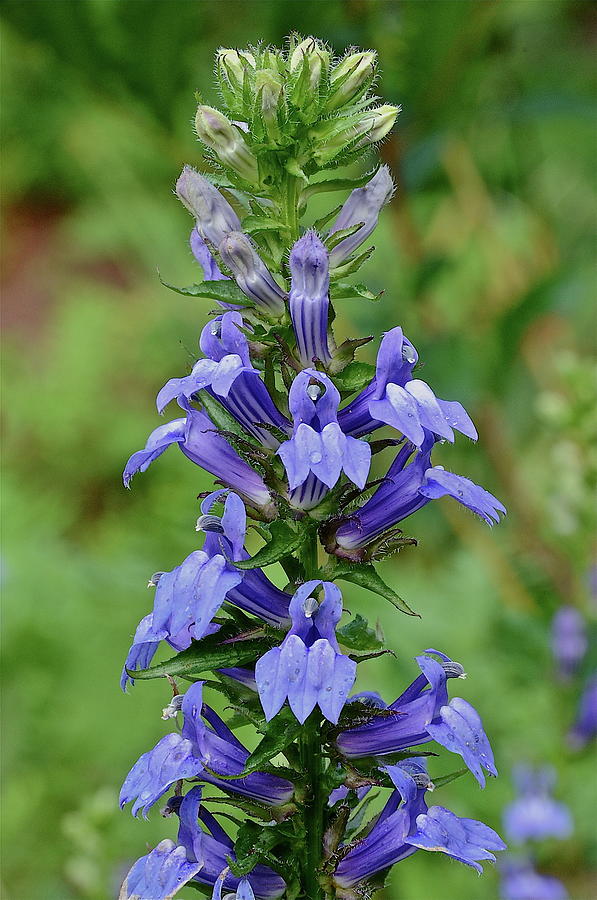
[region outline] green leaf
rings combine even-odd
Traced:
[[[335,631],[339,641],[345,646],[351,649],[362,651],[377,650],[383,646],[383,637],[380,637],[369,625],[366,619],[358,613],[353,620]]]
[[[239,306],[249,307],[255,304],[243,293],[232,280],[205,281],[184,287],[176,286],[163,280],[158,272],[161,283],[166,287],[182,295],[198,297],[225,302]]]
[[[460,769],[448,774],[448,775],[437,777],[439,778],[433,778],[433,783],[436,788],[446,785],[468,773],[468,767],[464,767]]]
[[[414,612],[398,594],[385,583],[371,564],[351,563],[347,561],[342,561],[332,570],[331,575],[334,579],[338,578],[363,587],[387,599],[399,610],[409,615],[420,617],[418,613]]]
[[[331,296],[333,300],[364,299],[371,301],[378,301],[384,292],[376,294],[372,292],[362,283],[353,284],[349,282],[343,282],[339,281],[332,285],[331,290]]]
[[[294,741],[303,728],[289,708],[285,707],[266,725],[264,736],[254,751],[248,756],[242,776],[259,769],[263,769],[276,755],[284,750],[288,745]]]
[[[305,533],[297,532],[290,527],[285,521],[277,520],[270,524],[270,541],[248,560],[234,562],[235,566],[242,570],[252,569],[272,564],[287,556],[296,552],[305,539]]]
[[[166,675],[186,677],[194,677],[214,669],[234,667],[254,661],[270,649],[274,642],[264,637],[253,639],[240,639],[238,634],[231,635],[230,631],[236,631],[236,625],[231,628],[224,626],[217,633],[193,642],[190,647],[168,660],[147,669],[129,672],[131,676],[139,680],[158,678]],[[223,642],[230,639],[230,643]]]
[[[332,275],[336,277],[341,276],[346,276],[355,273],[371,256],[375,248],[372,246],[360,254],[332,270]]]
[[[302,198],[307,199],[311,196],[318,193],[349,190],[363,186],[369,182],[371,178],[371,174],[366,174],[355,178],[330,178],[310,184],[302,193]]]
[[[345,239],[351,236],[361,229],[365,223],[363,222],[358,222],[347,228],[336,231],[326,237],[325,243],[328,251],[330,251]]]
[[[277,231],[281,230],[286,231],[290,230],[288,224],[280,220],[253,215],[249,215],[242,220],[243,232],[250,234],[262,231]]]
[[[351,393],[359,391],[368,386],[371,381],[375,376],[376,371],[375,366],[368,363],[354,361],[332,378],[334,383],[340,392]]]

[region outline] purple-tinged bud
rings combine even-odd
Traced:
[[[377,55],[372,51],[349,54],[331,71],[330,78],[332,92],[326,106],[327,110],[334,110],[348,103],[362,94],[371,81],[374,75]]]
[[[214,185],[190,166],[185,165],[176,184],[176,194],[187,209],[196,219],[197,229],[201,236],[215,246],[219,245],[225,236],[231,231],[236,231],[242,227],[239,219],[232,207]]]
[[[361,147],[381,141],[391,130],[402,108],[391,105],[384,105],[367,112],[363,119],[359,130],[364,135],[358,146]]]
[[[195,118],[195,128],[198,138],[214,151],[222,163],[231,168],[247,181],[253,183],[259,183],[259,176],[257,160],[247,145],[240,130],[225,116],[217,110],[208,106],[199,106]]]
[[[309,366],[316,360],[326,363],[330,361],[331,355],[328,347],[329,267],[327,250],[315,232],[311,230],[298,240],[292,248],[289,264],[292,278],[289,305],[300,360],[303,366]]]
[[[284,312],[285,293],[275,281],[269,271],[256,252],[249,238],[243,233],[239,231],[232,231],[224,237],[219,246],[220,255],[226,266],[231,270],[240,289],[262,309],[271,315],[278,316]]]
[[[341,264],[366,240],[376,227],[381,209],[392,197],[394,190],[394,185],[388,167],[384,165],[380,167],[376,173],[364,187],[353,190],[344,204],[338,216],[330,229],[330,234],[352,227],[362,222],[362,227],[338,243],[330,252],[330,266],[334,268]]]

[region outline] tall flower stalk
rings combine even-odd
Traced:
[[[216,69],[222,109],[199,105],[194,123],[212,174],[184,166],[175,191],[194,219],[189,243],[205,280],[177,291],[220,305],[199,337],[200,356],[191,370],[170,379],[157,395],[159,413],[176,401],[180,417],[158,426],[125,466],[125,485],[173,445],[214,477],[218,486],[203,498],[196,526],[202,542],[177,568],[152,575],[154,606],[139,624],[122,673],[123,689],[138,679],[167,678],[173,694],[161,717],[175,726],[134,763],[122,786],[121,803],[144,815],[162,798],[164,815],[179,819],[177,841],[165,840],[135,863],[122,886],[121,899],[167,900],[188,883],[213,898],[365,899],[381,888],[391,867],[419,850],[442,852],[476,869],[505,846],[492,828],[427,801],[431,790],[469,770],[483,788],[486,775],[498,774],[479,714],[464,698],[449,697],[448,680],[465,677],[463,667],[441,651],[427,650],[415,657],[419,672],[397,699],[353,692],[359,662],[386,652],[383,640],[360,614],[348,620],[339,583],[356,584],[385,597],[406,615],[413,612],[375,570],[374,562],[415,541],[404,537],[399,524],[432,500],[449,495],[492,525],[506,510],[484,488],[431,462],[435,443],[455,440],[457,431],[475,441],[477,430],[459,402],[440,399],[417,374],[418,351],[397,325],[383,335],[375,367],[354,358],[368,338],[336,340],[333,312],[352,296],[366,303],[378,298],[353,277],[373,251],[366,244],[395,188],[386,165],[357,178],[336,170],[367,155],[393,126],[400,108],[379,103],[374,93],[376,54],[351,51],[338,61],[318,39],[291,37],[285,52],[263,47],[218,51]],[[426,767],[432,741],[457,755],[464,765],[449,775],[432,778]],[[314,222],[310,209],[311,197],[349,192],[343,203]],[[227,724],[209,703],[219,694],[234,712]],[[238,725],[252,725],[257,735],[248,749],[234,733]],[[252,556],[245,547],[248,522],[263,544]],[[163,641],[176,651],[166,662],[151,664]],[[386,459],[383,478],[371,476],[372,458]],[[274,564],[284,573],[281,587],[264,571]]]

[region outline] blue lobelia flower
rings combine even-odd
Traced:
[[[260,568],[243,572],[235,567],[231,561],[247,559],[249,555],[245,549],[246,515],[244,504],[236,494],[220,488],[203,500],[196,528],[206,533],[203,549],[194,551],[173,571],[156,573],[148,584],[156,587],[153,612],[139,624],[122,673],[121,684],[124,691],[128,682],[133,682],[132,671],[149,665],[161,641],[165,640],[177,650],[187,649],[193,639],[197,640],[218,629],[212,623],[212,618],[225,600],[278,628],[289,623],[288,607],[291,595],[275,587]],[[223,516],[213,515],[213,505],[225,497]]]
[[[584,687],[579,703],[575,722],[569,734],[569,740],[573,747],[583,747],[597,735],[597,673],[593,673],[589,678]]]
[[[328,254],[325,246],[314,231],[310,230],[295,243],[290,253],[289,264],[292,279],[289,297],[289,308],[294,330],[299,358],[302,366],[310,366],[317,360],[325,364],[332,360],[328,344],[329,276]]]
[[[438,721],[431,721],[427,726],[427,731],[434,740],[451,751],[459,754],[482,788],[485,786],[484,768],[493,776],[497,778],[497,772],[491,747],[484,731],[481,719],[476,710],[464,699],[455,696],[448,705],[440,707]]]
[[[190,166],[185,165],[176,185],[176,193],[183,204],[194,217],[196,221],[196,228],[200,236],[211,245],[217,248],[224,238],[230,232],[240,230],[241,226],[240,220],[232,207],[220,192],[208,179],[201,175]]]
[[[474,868],[481,873],[483,870],[479,860],[495,861],[494,852],[506,849],[506,845],[496,832],[485,824],[473,819],[459,817],[449,810],[439,806],[430,807],[426,814],[419,815],[416,820],[417,830],[407,838],[407,843],[416,848],[436,852],[442,852],[461,862]]]
[[[482,872],[478,860],[496,860],[491,851],[504,850],[506,845],[494,831],[479,821],[460,818],[450,811],[437,806],[426,809],[425,792],[433,787],[427,774],[424,759],[414,758],[385,769],[396,789],[365,838],[356,842],[342,857],[334,875],[335,883],[342,888],[349,888],[404,859],[421,849],[444,853]]]
[[[287,474],[290,491],[294,492],[310,480],[316,479],[325,489],[334,487],[342,472],[361,489],[365,486],[370,466],[371,448],[366,442],[346,436],[338,424],[337,412],[341,394],[325,374],[309,368],[299,373],[292,383],[289,394],[289,407],[294,423],[293,438],[281,444],[277,452],[282,460]],[[291,496],[291,502],[297,499]]]
[[[170,379],[158,393],[157,406],[160,413],[172,399],[189,399],[202,389],[208,389],[251,435],[257,438],[265,446],[275,450],[280,442],[271,432],[258,425],[263,424],[288,432],[291,425],[275,406],[258,370],[251,364],[248,342],[243,330],[247,328],[240,313],[235,311],[229,311],[218,317],[204,327],[200,340],[200,348],[207,357],[198,361],[189,375]]]
[[[198,873],[202,866],[202,860],[188,861],[185,847],[176,845],[167,839],[162,841],[148,854],[137,860],[128,873],[121,888],[118,900],[169,900]]]
[[[343,520],[339,520],[334,536],[337,546],[336,551],[330,538],[330,552],[336,552],[340,555],[349,555],[348,551],[353,551],[367,546],[401,521],[424,506],[431,500],[447,495],[452,497],[478,515],[491,526],[499,520],[499,514],[506,512],[505,507],[493,495],[467,478],[445,471],[441,466],[431,466],[431,451],[435,440],[428,432],[425,441],[419,451],[409,441],[400,449],[381,485],[367,502]]]
[[[227,791],[247,797],[269,806],[281,805],[290,801],[294,791],[292,783],[277,776],[259,772],[254,772],[237,780],[232,778],[243,772],[249,753],[212,709],[202,704],[202,682],[196,682],[184,694],[181,707],[184,721],[181,733],[171,733],[162,738],[154,748],[141,756],[127,775],[120,792],[120,807],[132,801],[132,814],[136,816],[141,809],[144,816],[170,786],[179,780],[198,777]],[[205,724],[203,716],[209,724]]]
[[[201,789],[195,786],[184,797],[174,796],[169,799],[166,810],[179,816],[180,823],[178,835],[178,844],[185,848],[189,860],[201,860],[202,864],[196,875],[196,880],[203,884],[214,886],[213,897],[220,899],[222,890],[236,892],[237,898],[249,900],[254,897],[258,900],[273,900],[282,896],[286,888],[284,880],[270,868],[262,865],[255,866],[247,877],[239,879],[230,872],[229,859],[234,859],[233,842],[216,820],[201,804]],[[206,826],[207,831],[199,827],[199,820]]]
[[[144,448],[130,456],[123,474],[124,485],[128,487],[133,476],[138,472],[144,472],[171,444],[178,444],[183,453],[194,463],[212,474],[240,494],[249,505],[260,509],[266,517],[272,517],[274,513],[271,495],[262,477],[246,462],[242,459],[223,437],[216,433],[215,426],[204,412],[194,409],[185,401],[181,399],[180,404],[187,414],[185,418],[179,418],[157,428],[151,433]]]
[[[375,378],[339,415],[340,424],[347,434],[362,435],[369,433],[385,423],[399,430],[414,446],[421,447],[427,431],[453,443],[455,429],[474,440],[478,437],[474,424],[460,403],[456,401],[446,401],[436,398],[431,388],[423,381],[412,377],[413,370],[418,360],[418,354],[411,342],[404,336],[401,327],[395,327],[384,335],[378,352]]]
[[[564,885],[558,879],[538,873],[529,860],[509,860],[500,865],[501,876],[500,895],[503,900],[567,900],[569,895]]]
[[[568,679],[576,672],[585,655],[588,644],[585,621],[580,611],[571,605],[562,605],[552,619],[551,637],[552,653],[561,677]]]
[[[254,302],[256,306],[269,315],[278,317],[284,313],[285,307],[286,293],[277,283],[257,253],[249,237],[239,230],[231,231],[224,236],[218,246],[219,253],[224,263],[231,271],[238,286],[246,296]]]
[[[384,165],[379,168],[375,174],[365,186],[352,191],[330,229],[330,234],[347,229],[362,223],[360,228],[340,241],[330,252],[330,266],[336,267],[343,263],[370,235],[376,227],[381,209],[391,198],[394,192],[394,185],[388,167]]]
[[[555,771],[549,768],[536,769],[526,766],[517,766],[513,773],[518,795],[517,799],[504,810],[504,830],[511,841],[521,844],[529,840],[541,840],[551,837],[562,839],[567,838],[572,833],[573,827],[572,819],[568,807],[556,801],[551,795],[555,780]]]
[[[342,616],[342,598],[340,590],[334,583],[314,580],[302,584],[292,598],[289,610],[293,625],[279,648],[273,648],[257,661],[255,673],[259,694],[267,721],[271,720],[278,712],[287,698],[296,717],[302,724],[317,705],[328,720],[336,724],[356,675],[356,663],[340,653],[334,629]],[[323,588],[324,598],[320,603],[311,595],[320,584]]]

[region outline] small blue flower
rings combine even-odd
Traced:
[[[564,885],[558,879],[538,873],[533,867],[530,861],[517,860],[515,861],[509,860],[501,864],[500,869],[502,874],[500,895],[503,900],[568,900],[568,893]]]
[[[585,621],[580,611],[571,605],[562,605],[556,613],[552,621],[551,635],[552,651],[554,659],[557,665],[559,674],[564,678],[570,678],[577,670],[585,655],[588,644]]]
[[[244,769],[249,753],[211,708],[202,705],[202,682],[196,682],[186,691],[182,703],[183,725],[182,732],[165,735],[152,750],[141,756],[127,775],[120,794],[120,806],[133,801],[132,813],[135,817],[141,809],[144,816],[170,786],[179,780],[198,777],[223,789],[252,799],[265,805],[280,805],[289,801],[293,794],[293,785],[285,779],[258,771],[233,781],[230,776],[240,775]],[[209,724],[205,724],[202,717],[206,718]]]
[[[225,600],[276,627],[287,625],[289,621],[288,607],[292,596],[277,588],[259,568],[243,572],[233,565],[232,561],[248,559],[249,555],[244,546],[246,530],[246,515],[244,505],[236,494],[221,489],[211,493],[202,503],[197,529],[206,533],[203,549],[193,552],[173,571],[156,573],[150,581],[150,586],[156,586],[153,612],[140,621],[123,670],[121,684],[124,691],[129,681],[133,683],[132,671],[149,665],[161,641],[165,640],[177,650],[187,649],[190,643],[218,630],[211,620]],[[225,497],[222,517],[212,514],[213,505]]]
[[[265,312],[276,317],[282,315],[285,309],[286,293],[277,283],[257,253],[249,237],[239,230],[227,233],[220,242],[218,248],[222,260],[231,271],[238,286],[249,299],[253,300],[256,306]]]
[[[589,678],[584,687],[579,703],[575,722],[570,732],[569,737],[570,743],[575,747],[583,747],[597,735],[597,673],[593,673]]]
[[[303,366],[311,366],[316,360],[327,364],[331,359],[328,343],[329,275],[328,252],[314,230],[310,230],[294,244],[290,254],[289,265],[292,278],[289,299],[289,307],[296,339],[298,355]]]
[[[261,508],[265,516],[274,514],[270,492],[261,476],[233,450],[226,440],[217,433],[214,425],[206,414],[189,406],[185,401],[181,400],[180,404],[188,414],[184,417],[160,426],[151,433],[144,448],[130,456],[123,474],[124,485],[128,487],[133,476],[138,472],[144,472],[171,444],[178,444],[182,452],[194,463],[220,479],[242,496],[250,505]]]
[[[331,234],[347,229],[362,223],[360,228],[337,244],[330,253],[330,266],[335,267],[340,265],[366,240],[376,227],[381,209],[391,198],[394,192],[394,185],[388,167],[384,165],[380,167],[372,178],[364,187],[353,190],[345,202],[329,232]]]
[[[504,810],[504,830],[511,841],[521,844],[529,840],[541,840],[551,837],[562,839],[569,837],[573,830],[572,819],[568,807],[556,801],[551,795],[555,780],[555,772],[550,768],[535,769],[525,766],[519,766],[513,771],[518,793],[517,799]]]
[[[257,662],[255,673],[259,694],[267,721],[271,720],[279,711],[287,697],[293,713],[302,724],[317,705],[328,720],[336,724],[356,675],[356,663],[340,653],[334,629],[342,616],[342,598],[340,590],[334,583],[312,580],[301,585],[292,598],[289,610],[293,625],[281,645],[269,651]],[[323,588],[324,598],[320,604],[311,595],[320,584]]]
[[[250,434],[258,438],[264,446],[275,449],[279,446],[279,441],[268,429],[259,427],[260,424],[274,426],[280,430],[290,432],[290,423],[278,410],[272,400],[259,372],[251,363],[247,338],[243,332],[248,328],[239,312],[229,311],[206,325],[201,333],[200,346],[206,357],[197,362],[189,376],[170,379],[159,392],[156,403],[160,413],[171,400],[189,400],[202,389],[208,389]]]
[[[440,466],[431,466],[431,452],[435,441],[428,432],[420,451],[407,442],[398,453],[381,485],[364,505],[340,522],[335,534],[340,556],[343,551],[351,551],[367,546],[387,531],[434,499],[448,495],[478,515],[491,526],[499,520],[500,513],[506,513],[505,507],[490,493],[466,478],[446,471]]]
[[[404,336],[401,327],[394,327],[383,336],[378,353],[375,380],[340,413],[339,420],[346,433],[356,435],[368,434],[384,423],[397,429],[416,447],[422,447],[427,431],[453,443],[455,429],[474,440],[478,437],[474,424],[460,403],[456,401],[446,401],[436,398],[432,390],[426,382],[412,377],[413,370],[418,360],[418,354],[411,342]]]
[[[136,861],[126,877],[120,891],[119,900],[169,900],[198,873],[202,865],[202,861],[188,861],[185,847],[176,845],[167,839],[162,841],[148,854]]]
[[[506,845],[495,831],[479,821],[467,818],[461,818],[446,808],[435,806],[430,808],[427,813],[417,816],[416,822],[417,830],[406,839],[411,846],[433,852],[442,852],[463,863],[472,867],[481,873],[483,870],[479,860],[495,861],[494,851],[506,850]]]
[[[366,442],[346,436],[338,424],[337,412],[341,395],[328,377],[314,369],[305,369],[297,375],[291,386],[289,396],[289,407],[294,423],[293,438],[281,444],[277,452],[281,458],[288,476],[289,488],[293,491],[303,485],[311,475],[328,488],[334,487],[342,472],[361,489],[365,486],[370,466],[371,448]]]
[[[440,710],[448,704],[447,677],[460,677],[463,673],[462,667],[443,654],[439,654],[435,651],[427,651],[443,657],[441,662],[427,656],[418,656],[416,660],[422,673],[411,684],[390,706],[374,706],[388,710],[388,716],[372,716],[371,721],[366,724],[341,732],[336,741],[340,752],[348,758],[388,755],[433,740],[428,729],[432,722],[439,723]]]
[[[256,900],[275,900],[283,895],[286,888],[284,880],[274,870],[262,865],[255,866],[247,878],[240,879],[232,875],[229,868],[229,858],[234,859],[233,842],[216,820],[201,804],[201,789],[195,786],[184,797],[176,796],[169,798],[167,809],[177,814],[180,820],[178,843],[186,849],[188,860],[201,860],[202,864],[196,876],[197,881],[203,884],[214,886],[214,897],[219,898],[223,889],[227,892],[239,891],[242,883],[246,898],[252,897],[246,890],[251,889]],[[198,819],[207,827],[206,832],[199,827]]]

